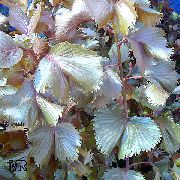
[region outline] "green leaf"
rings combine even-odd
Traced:
[[[56,125],[56,124],[58,121],[59,117],[62,117],[63,107],[59,106],[59,105],[48,102],[47,100],[39,96],[36,97],[37,102],[45,117],[47,121],[50,125]]]
[[[113,168],[104,173],[104,180],[115,180],[119,179],[126,180],[145,180],[144,176],[140,173],[132,170],[129,170],[126,172],[123,170],[119,168]]]
[[[125,124],[125,119],[124,119],[121,111],[120,108],[117,107],[113,109],[107,108],[103,109],[99,111],[95,114],[94,123],[94,128],[96,136],[95,136],[98,147],[98,148],[102,150],[100,151],[106,154],[109,154],[116,145],[122,134],[124,130]]]
[[[149,117],[139,117],[135,116],[131,118],[130,117],[130,122],[128,122],[127,126],[121,140],[119,152],[119,159],[123,159],[126,157],[131,157],[135,154],[140,154],[141,151],[148,151],[155,147],[155,145],[159,143],[161,138],[161,133],[159,128],[153,120]]]
[[[180,147],[180,125],[176,124],[170,116],[168,117],[161,117],[156,119],[156,121],[159,125],[162,135],[163,138],[162,139],[163,145],[165,149],[168,153],[172,153],[177,151]]]
[[[22,49],[18,48],[18,47],[14,41],[13,41],[12,37],[1,31],[0,32],[0,68],[8,68],[18,63],[21,59],[23,55],[23,53]]]
[[[49,126],[44,126],[37,129],[31,134],[29,138],[33,145],[31,150],[30,155],[35,158],[35,162],[38,166],[40,165],[47,164],[53,152],[54,154],[56,159],[57,159],[63,162],[77,160],[78,156],[78,150],[77,148],[81,145],[80,136],[78,132],[72,124],[66,123],[57,123],[56,126],[51,127]]]

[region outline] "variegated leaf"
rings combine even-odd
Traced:
[[[56,159],[57,159],[63,162],[66,161],[72,161],[77,160],[78,156],[78,149],[77,149],[81,144],[80,136],[78,132],[73,125],[72,125],[68,123],[57,123],[57,125],[52,127],[48,126],[44,126],[40,128],[35,130],[30,136],[30,140],[33,144],[31,152],[30,151],[31,156],[35,158],[35,161],[38,166],[40,165],[47,164],[53,152],[54,154]]]
[[[48,87],[52,90],[55,97],[57,97],[59,102],[63,104],[65,104],[68,102],[69,92],[69,84],[67,79],[62,71],[61,67],[48,60],[47,58],[43,58],[40,62],[35,74],[35,79],[34,83],[35,87],[38,92],[45,93],[47,87]]]
[[[151,83],[147,84],[147,85],[144,91],[145,96],[148,98],[148,102],[154,106],[164,106],[168,97],[169,97],[169,93],[163,89],[159,83],[154,81],[154,83]]]
[[[158,123],[162,133],[163,145],[165,149],[168,153],[173,153],[177,151],[180,147],[180,126],[174,122],[172,118],[170,117],[161,117],[157,119],[156,120],[157,124]]]
[[[122,89],[122,84],[120,79],[117,73],[115,73],[112,69],[108,68],[107,68],[105,72],[105,74],[104,78],[103,83],[100,87],[100,89],[97,93],[98,95],[102,95],[106,97],[108,98],[106,99],[110,99],[112,100],[119,97],[121,93]]]
[[[45,86],[59,86],[66,87],[67,81],[65,74],[78,85],[87,92],[91,92],[99,88],[99,85],[102,81],[103,72],[101,62],[103,59],[102,57],[98,56],[92,51],[85,49],[81,46],[65,42],[59,44],[51,49],[50,54],[41,60],[39,67],[36,72],[35,77],[35,86],[38,91],[44,91]],[[59,93],[60,88],[52,87],[53,92],[58,90]],[[64,90],[60,93],[64,92]],[[53,83],[56,82],[57,84]]]
[[[29,19],[26,14],[21,8],[18,4],[17,4],[10,6],[9,16],[8,18],[10,25],[14,27],[22,33],[24,34],[28,34],[28,31]]]
[[[34,123],[37,117],[37,107],[35,95],[33,85],[34,84],[30,81],[25,81],[21,87],[15,94],[3,96],[0,100],[1,107],[0,108],[0,117],[5,117],[8,119],[10,119],[10,122],[19,123],[24,123],[29,125],[30,128]]]
[[[29,35],[33,33],[34,32],[39,20],[40,20],[41,12],[41,4],[42,3],[38,4],[36,9],[35,9],[32,17],[30,18],[28,28],[28,33]]]
[[[164,31],[159,28],[155,27],[147,27],[138,30],[130,35],[128,38],[128,39],[132,46],[132,48],[138,64],[142,69],[143,71],[145,68],[145,66],[149,65],[149,62],[154,60],[154,58],[163,60],[168,61],[170,58],[171,53],[172,55],[172,49],[166,47],[167,43],[167,40],[166,40]]]
[[[39,106],[45,117],[47,122],[51,125],[56,125],[56,124],[58,121],[59,117],[62,117],[63,107],[59,106],[59,105],[48,102],[47,100],[39,96],[37,96],[36,99]]]
[[[155,25],[159,22],[163,15],[162,13],[156,11],[149,7],[150,3],[146,1],[146,3],[144,0],[144,2],[137,0],[135,0],[135,5],[138,17],[138,20],[142,22],[145,26],[150,26]]]
[[[23,53],[22,49],[18,48],[18,47],[11,37],[5,33],[1,31],[0,32],[0,68],[8,68],[14,65],[20,61],[23,55]]]
[[[161,138],[161,133],[159,128],[156,124],[151,118],[147,117],[139,117],[135,116],[131,118],[130,117],[130,122],[128,122],[127,126],[121,140],[119,152],[119,159],[123,159],[126,157],[131,157],[135,154],[140,154],[141,151],[148,151],[155,147],[155,145],[159,143]]]
[[[122,134],[123,133],[126,122],[124,118],[123,119],[122,111],[120,108],[116,107],[115,109],[106,108],[99,111],[95,114],[94,123],[94,128],[96,136],[95,136],[98,147],[98,148],[102,150],[100,151],[106,154],[109,154],[116,145]]]
[[[144,176],[140,173],[133,170],[128,170],[126,173],[123,169],[117,168],[113,168],[104,173],[104,180],[119,180],[117,179],[126,180],[145,180]]]
[[[169,92],[172,92],[175,88],[177,84],[178,76],[177,72],[173,69],[175,69],[174,63],[170,62],[159,62],[155,64],[152,64],[149,68],[145,70],[145,78],[152,82],[152,83],[156,83],[157,82],[162,85],[162,87]]]

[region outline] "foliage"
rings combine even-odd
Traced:
[[[179,15],[171,9],[166,1],[130,0],[36,0],[29,1],[24,0],[0,0],[1,5],[4,9],[0,15],[0,145],[0,178],[7,179],[86,179],[90,180],[99,179],[111,180],[116,179],[142,180],[147,179],[180,179],[179,166],[180,131],[179,118],[179,90],[178,81],[179,75],[178,58],[180,32],[178,28]],[[8,162],[17,160],[27,161],[27,169],[11,171],[8,166]],[[17,164],[17,169],[21,166]]]

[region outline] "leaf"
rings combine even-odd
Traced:
[[[126,180],[145,180],[144,176],[140,173],[132,170],[129,170],[126,172],[123,170],[119,168],[113,168],[104,173],[104,179],[107,180],[115,180],[119,179]]]
[[[138,64],[144,71],[144,69],[146,65],[146,68],[150,61],[153,61],[154,59],[155,58],[167,61],[170,59],[170,55],[172,54],[172,49],[166,47],[167,41],[165,37],[164,38],[165,34],[164,31],[156,27],[147,27],[138,30],[130,35],[128,38],[128,39],[131,44],[134,54],[134,55],[136,58]]]
[[[150,117],[139,117],[135,116],[131,118],[129,123],[128,123],[124,133],[120,144],[119,155],[119,159],[123,159],[126,157],[131,157],[135,154],[140,154],[141,151],[148,151],[155,147],[155,145],[159,143],[161,138],[161,133],[159,128]]]
[[[8,68],[14,65],[15,64],[17,64],[21,59],[23,55],[23,53],[22,49],[18,48],[18,47],[10,36],[5,33],[1,31],[0,32],[0,68]]]
[[[56,125],[56,124],[58,121],[59,117],[62,117],[63,107],[60,106],[49,102],[45,99],[39,96],[36,97],[37,102],[45,117],[47,121],[50,125]]]
[[[128,33],[128,28],[134,24],[135,24],[136,18],[137,17],[134,5],[134,3],[126,0],[120,1],[115,2],[110,0],[111,1],[105,0],[100,1],[98,0],[86,0],[84,1],[87,7],[89,14],[95,19],[99,26],[99,28],[100,28],[106,25],[110,20],[113,21],[115,28],[116,31],[120,31],[123,34],[127,35]]]
[[[160,128],[162,134],[163,140],[163,145],[165,149],[168,153],[172,153],[177,151],[180,147],[180,126],[174,122],[172,118],[170,117],[159,117],[161,118],[157,118],[156,121],[158,124]]]
[[[63,104],[65,104],[68,102],[69,94],[69,84],[67,79],[62,71],[61,67],[56,65],[55,63],[51,62],[50,62],[46,57],[42,59],[39,64],[35,74],[35,79],[34,83],[35,87],[38,92],[45,93],[45,92],[48,86],[51,90],[52,90],[55,97],[57,97],[59,102]]]
[[[19,5],[15,4],[13,5],[12,5],[8,8],[10,8],[9,15],[9,17],[8,17],[10,25],[14,27],[22,33],[24,34],[28,34],[28,31],[29,19],[25,13],[21,8]]]
[[[117,73],[115,73],[112,69],[108,68],[107,67],[105,73],[103,83],[100,87],[100,90],[96,93],[99,95],[103,95],[107,97],[107,99],[111,99],[112,100],[119,97],[121,93],[122,89],[122,84],[120,79]]]
[[[78,156],[78,152],[77,148],[81,145],[80,136],[78,132],[71,124],[67,123],[57,123],[57,125],[52,127],[48,126],[44,126],[37,129],[30,135],[30,140],[33,144],[31,154],[31,156],[35,158],[36,165],[40,165],[47,164],[49,160],[52,153],[54,153],[56,159],[57,159],[63,162],[68,161],[72,161],[77,160]],[[55,146],[55,150],[54,152],[54,148]]]
[[[28,28],[28,35],[32,34],[34,32],[39,20],[40,20],[41,12],[41,4],[42,3],[38,4],[36,9],[35,9],[32,17],[30,18]]]
[[[128,29],[129,27],[133,27],[133,25],[134,25],[136,21],[137,15],[136,10],[135,12],[134,2],[131,2],[127,0],[122,0],[124,1],[117,1],[115,9],[116,9],[116,15],[118,22],[119,29],[118,29],[122,34],[127,35],[128,33]],[[116,22],[117,21],[113,22],[116,23]]]
[[[67,80],[65,77],[67,76],[78,85],[87,92],[91,92],[99,88],[99,85],[102,81],[103,71],[101,65],[102,57],[98,56],[92,51],[85,49],[79,45],[70,44],[70,43],[65,42],[59,44],[51,49],[50,54],[41,60],[40,64],[36,72],[35,77],[35,86],[37,91],[44,91],[45,86],[52,86],[53,93],[58,90],[59,91],[68,93],[67,88]],[[55,87],[55,85],[58,86],[60,87]]]
[[[113,18],[114,4],[112,1],[102,0],[101,1],[97,0],[84,0],[85,4],[90,15],[95,19],[99,26],[99,28],[103,27],[104,26],[108,23],[109,20]]]
[[[155,25],[159,22],[163,15],[162,13],[156,11],[149,7],[150,4],[147,2],[143,2],[137,1],[135,0],[135,7],[137,12],[138,18],[138,20],[142,22],[145,26],[150,26]]]
[[[30,81],[25,81],[21,87],[15,94],[3,96],[4,97],[0,99],[1,108],[0,106],[0,117],[6,117],[8,120],[10,117],[10,122],[19,123],[24,123],[29,125],[30,128],[32,124],[33,125],[37,117],[37,108],[35,96],[33,87],[33,83]]]
[[[7,85],[3,86],[0,86],[0,100],[3,96],[7,95],[11,95],[17,92],[17,89],[14,87],[12,86]]]
[[[159,83],[154,81],[154,83],[151,83],[147,84],[146,89],[145,87],[144,93],[148,100],[148,102],[154,106],[164,106],[168,97],[169,97],[169,93],[163,89]]]
[[[95,136],[98,148],[102,150],[100,151],[106,154],[109,154],[116,145],[122,134],[124,130],[125,124],[126,123],[121,112],[120,108],[116,107],[115,109],[106,108],[99,111],[95,114],[94,123]]]
[[[150,66],[149,68],[145,70],[145,78],[146,78],[153,83],[154,81],[155,83],[157,82],[162,85],[162,87],[169,92],[172,92],[175,88],[177,84],[178,74],[174,70],[175,68],[173,63],[165,62],[161,62]]]
[[[81,23],[85,22],[90,20],[90,18],[86,11],[86,8],[84,4],[83,0],[77,0],[73,5],[72,7],[72,11],[70,11],[66,10],[59,15],[57,14],[55,18],[55,21],[56,31],[55,35],[58,40],[63,41],[70,40],[76,37],[77,33],[77,30],[76,30]]]
[[[7,17],[3,15],[0,13],[0,25],[1,25],[7,21]]]

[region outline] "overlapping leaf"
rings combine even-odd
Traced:
[[[11,122],[18,123],[24,123],[29,125],[30,128],[31,126],[35,122],[37,115],[37,108],[35,96],[33,87],[33,83],[30,81],[25,81],[22,86],[15,94],[3,96],[0,100],[1,107],[0,108],[0,117],[6,117],[6,118],[11,120]]]
[[[172,118],[170,117],[161,117],[157,119],[156,120],[160,127],[162,133],[163,141],[163,145],[165,149],[168,153],[172,153],[177,151],[180,147],[180,126],[174,122]]]
[[[134,55],[136,58],[138,64],[142,70],[143,72],[146,66],[147,68],[149,64],[149,63],[155,59],[161,59],[167,61],[169,60],[170,56],[172,53],[172,49],[166,47],[167,41],[165,37],[164,38],[165,34],[164,31],[156,27],[147,27],[136,31],[129,36],[128,39],[131,44],[133,51]]]
[[[100,1],[96,0],[91,1],[89,0],[85,0],[85,3],[88,10],[91,15],[96,21],[99,25],[100,28],[107,24],[109,20],[112,20],[113,21],[115,26],[116,26],[116,30],[117,30],[123,33],[123,34],[127,34],[128,32],[128,27],[132,26],[135,23],[137,15],[135,10],[134,3],[127,0],[119,1],[116,2],[105,0]]]
[[[56,33],[55,34],[57,39],[61,41],[70,40],[76,37],[77,33],[77,29],[80,23],[88,21],[91,19],[88,13],[87,12],[86,7],[83,0],[77,0],[73,5],[71,11],[67,10],[65,10],[59,15],[57,14],[55,18]]]
[[[52,48],[50,52],[51,54],[42,59],[36,72],[35,77],[35,86],[37,91],[44,92],[46,86],[50,86],[53,91],[54,95],[58,97],[61,101],[64,100],[68,93],[69,93],[68,88],[68,82],[66,76],[67,76],[76,83],[87,92],[91,92],[99,88],[99,84],[102,82],[103,71],[100,63],[103,58],[96,55],[93,51],[87,50],[82,47],[78,45],[75,45],[65,42],[57,45],[56,47]],[[64,93],[62,95],[59,93]]]
[[[38,4],[36,9],[35,9],[33,14],[32,17],[28,17],[26,11],[21,8],[22,7],[17,4],[13,4],[9,6],[10,10],[8,19],[10,24],[22,33],[28,35],[32,34],[34,32],[38,22],[40,20],[41,12],[41,4]]]
[[[107,108],[101,110],[95,114],[94,123],[94,128],[96,136],[95,136],[98,147],[98,148],[102,150],[100,151],[106,154],[109,154],[116,145],[122,134],[124,130],[126,121],[121,113],[120,108],[116,107],[115,109],[111,109]]]
[[[115,180],[119,179],[126,180],[145,180],[144,176],[140,173],[132,170],[129,170],[126,172],[123,170],[119,168],[113,168],[104,173],[104,179],[107,180]]]
[[[122,138],[119,151],[119,157],[120,159],[124,159],[124,157],[130,157],[134,155],[135,154],[140,154],[141,151],[148,151],[155,147],[155,145],[159,143],[161,138],[161,133],[159,128],[151,118],[147,117],[140,117],[134,116],[134,118],[133,116],[128,124],[122,137]]]
[[[98,90],[97,94],[102,95],[103,95],[108,98],[106,99],[111,99],[111,100],[115,98],[118,98],[119,97],[122,90],[122,84],[120,79],[117,73],[115,73],[112,69],[108,68],[107,68],[105,72],[104,79],[102,86],[101,85],[99,92]]]
[[[59,105],[48,102],[47,100],[39,96],[36,97],[37,102],[45,117],[48,123],[52,125],[56,125],[56,124],[58,121],[59,117],[62,117],[63,107],[59,106]]]
[[[23,52],[22,49],[18,48],[18,47],[11,37],[5,33],[1,31],[0,32],[0,68],[8,68],[12,66],[20,61],[22,56],[23,56]]]
[[[159,22],[162,17],[162,13],[156,11],[149,7],[150,6],[150,2],[146,0],[143,1],[139,0],[135,0],[135,5],[138,17],[138,20],[142,22],[146,26],[150,26],[155,25]]]
[[[150,66],[149,68],[145,70],[145,78],[146,78],[153,83],[154,81],[155,83],[157,82],[162,85],[163,88],[169,92],[172,92],[175,88],[177,84],[178,75],[174,69],[175,69],[175,67],[173,63],[167,62],[161,62]]]
[[[58,123],[57,126],[49,127],[50,126],[45,126],[35,130],[30,136],[30,140],[33,144],[32,149],[31,153],[30,151],[31,156],[35,158],[35,161],[38,166],[41,165],[48,163],[50,156],[54,153],[56,159],[57,159],[64,162],[65,161],[72,161],[77,160],[78,156],[78,152],[77,148],[81,145],[80,136],[78,132],[71,124],[67,123]]]
[[[147,117],[137,117],[135,116],[131,118],[129,122],[125,121],[122,114],[122,110],[116,107],[115,109],[111,109],[107,108],[99,111],[94,119],[94,127],[96,135],[96,139],[98,147],[104,153],[108,155],[115,146],[120,138],[121,137],[119,154],[119,158],[122,159],[127,156],[131,157],[135,154],[140,154],[141,151],[147,151],[154,147],[160,140],[161,136],[161,135],[160,131],[158,127],[151,118]]]

